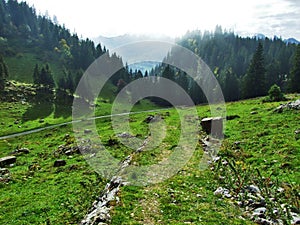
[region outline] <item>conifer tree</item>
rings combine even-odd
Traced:
[[[265,69],[263,52],[264,52],[262,43],[260,41],[259,43],[254,54],[249,67],[247,73],[244,78],[243,83],[243,94],[245,98],[251,98],[265,95],[266,94],[266,90]]]
[[[6,79],[9,75],[8,71],[8,67],[7,67],[6,63],[5,63],[3,58],[1,54],[0,56],[0,90],[4,90],[5,86],[5,81]]]
[[[300,93],[300,45],[298,45],[296,51],[294,58],[293,65],[293,66],[290,73],[290,91],[292,92],[296,92]]]
[[[40,74],[38,66],[38,64],[36,64],[34,69],[33,76],[33,80],[34,84],[40,84],[41,83],[40,80]]]

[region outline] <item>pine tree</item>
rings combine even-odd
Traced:
[[[174,71],[169,67],[171,66],[167,65],[164,70],[162,74],[162,77],[167,79],[175,81],[173,80],[175,80],[175,76]]]
[[[265,95],[266,93],[265,67],[264,62],[263,50],[263,46],[261,42],[259,42],[259,43],[254,54],[249,67],[247,73],[244,78],[243,83],[243,94],[245,98],[251,98]]]
[[[222,75],[223,81],[221,85],[222,87],[224,97],[226,101],[234,101],[239,99],[240,97],[239,81],[236,75],[234,74],[233,73],[231,68],[224,70]]]
[[[292,92],[296,92],[300,93],[300,45],[298,45],[296,51],[294,58],[293,65],[293,66],[290,73],[290,91]]]
[[[36,64],[34,69],[33,76],[33,80],[34,84],[40,84],[41,83],[40,78],[40,74],[38,66],[38,64]]]
[[[74,81],[73,81],[71,72],[69,70],[69,72],[66,78],[66,89],[68,89],[72,95],[75,91],[75,88]]]
[[[47,66],[43,66],[40,72],[37,65],[36,65],[34,70],[33,77],[34,83],[40,85],[49,86],[47,87],[52,88],[56,85],[55,84],[50,68],[48,64],[45,65]]]
[[[3,58],[1,54],[0,56],[0,90],[4,90],[5,86],[5,81],[6,79],[9,75],[8,71],[8,67],[7,67],[6,63],[5,63]]]

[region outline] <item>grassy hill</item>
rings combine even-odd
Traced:
[[[5,60],[9,69],[10,77],[10,79],[15,80],[21,82],[29,83],[33,83],[33,74],[34,68],[36,64],[41,65],[48,63],[50,67],[53,74],[53,76],[56,82],[58,82],[59,78],[64,77],[63,71],[63,67],[59,61],[57,60],[43,61],[37,54],[30,52],[32,53],[19,53],[15,56],[11,57],[5,57]]]
[[[219,153],[220,158],[207,169],[203,171],[199,169],[199,164],[203,154],[203,148],[200,139],[204,137],[203,131],[199,133],[199,143],[190,161],[173,177],[155,185],[149,185],[145,187],[123,186],[118,194],[119,202],[112,202],[111,224],[255,224],[250,218],[253,213],[239,202],[250,200],[240,193],[243,188],[252,185],[258,186],[266,202],[267,215],[272,216],[270,211],[284,204],[289,206],[289,212],[299,211],[299,187],[300,143],[295,136],[295,130],[300,129],[299,124],[300,115],[298,110],[289,110],[278,113],[273,111],[281,103],[262,103],[262,99],[254,99],[244,101],[227,103],[227,115],[236,116],[227,121],[225,133],[226,137]],[[0,158],[12,154],[16,155],[17,160],[12,167],[8,167],[9,173],[1,175],[0,186],[0,224],[77,224],[88,211],[94,201],[100,194],[108,180],[98,175],[77,150],[72,125],[65,125],[60,127],[5,140],[0,140]],[[167,127],[167,135],[160,146],[150,151],[141,152],[133,158],[133,165],[151,165],[168,157],[172,152],[180,131],[180,123],[178,115],[174,109],[168,109],[160,112],[142,113],[130,116],[131,134],[143,138],[148,135],[148,124],[144,122],[148,115],[162,114]],[[119,159],[123,159],[133,151],[120,144],[111,127],[111,122],[109,118],[96,120],[98,132],[102,141],[110,152]],[[7,127],[9,118],[17,118],[31,106],[20,102],[8,103],[1,102],[1,131]],[[210,115],[208,106],[198,106],[197,109],[200,119]],[[213,194],[220,187],[228,189],[231,197]],[[280,211],[274,218],[290,221],[291,217],[286,213]],[[54,166],[56,160],[65,160],[66,165],[59,167]],[[27,122],[27,127],[33,127],[37,125],[37,120]],[[150,109],[144,103],[134,110]],[[296,99],[300,96],[289,95],[289,99]],[[14,151],[27,148],[29,151]],[[282,188],[283,192],[277,193],[278,188]],[[44,120],[51,121],[50,115]],[[87,134],[81,133],[83,139]],[[109,101],[105,107],[109,108]]]

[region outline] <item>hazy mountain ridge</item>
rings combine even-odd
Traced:
[[[285,39],[283,39],[283,43],[284,42],[287,44],[300,44],[300,41],[299,41],[296,39],[292,37]],[[262,40],[266,38],[270,38],[265,35],[261,33],[258,33],[253,36],[258,40]],[[272,39],[280,39],[282,38],[275,35]]]
[[[125,34],[119,36],[111,37],[99,36],[92,39],[96,44],[100,43],[112,52],[115,52],[122,57],[124,63],[128,62],[134,57],[139,56],[139,58],[145,58],[141,53],[141,46],[142,42],[152,41],[172,43],[175,43],[175,39],[167,36],[147,35],[139,35]],[[144,73],[146,70],[149,71],[156,66],[159,62],[144,61],[139,63],[129,64],[129,67],[133,70],[139,70]],[[163,52],[162,49],[152,49],[150,54],[154,54],[155,58],[160,59],[160,63],[167,54],[170,49],[166,49],[165,54],[160,54]],[[130,48],[130,52],[123,52],[125,51],[120,52],[118,48],[131,44]]]

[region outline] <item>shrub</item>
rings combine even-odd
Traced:
[[[286,99],[283,94],[279,86],[275,84],[272,86],[271,87],[268,92],[269,96],[268,96],[270,101],[282,101]]]

